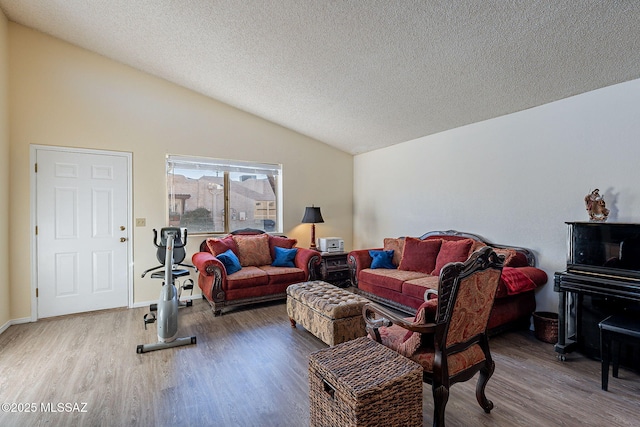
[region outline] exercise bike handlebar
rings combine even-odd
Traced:
[[[183,235],[184,239],[181,244],[176,244],[174,238],[174,248],[181,248],[185,247],[187,243],[188,231],[186,228],[184,229],[179,229]],[[155,229],[153,229],[154,237],[154,244],[157,249],[161,246],[159,242],[158,241],[158,231]]]

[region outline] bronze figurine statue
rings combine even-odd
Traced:
[[[599,189],[595,189],[584,198],[586,206],[586,209],[589,214],[590,220],[595,221],[606,221],[609,215],[609,211],[606,207],[605,201],[599,193]]]

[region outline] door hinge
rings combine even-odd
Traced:
[[[36,288],[36,298],[38,298],[39,294],[39,288]]]
[[[38,165],[36,162],[34,165],[35,173],[39,172],[38,171]]]
[[[35,235],[38,235],[38,226],[35,226]]]

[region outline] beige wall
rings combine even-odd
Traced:
[[[133,153],[133,218],[146,218],[147,227],[134,228],[134,299],[137,304],[158,299],[159,281],[139,278],[142,271],[157,264],[151,229],[164,226],[166,214],[165,157],[167,153],[283,164],[284,194],[284,233],[298,239],[301,246],[309,246],[309,227],[300,224],[305,205],[321,205],[325,223],[317,227],[317,236],[338,235],[344,237],[346,246],[352,246],[353,157],[327,145],[180,87],[14,23],[9,23],[9,44],[11,136],[10,238],[13,243],[10,281],[11,315],[14,319],[30,315],[30,291],[29,156],[30,144],[88,148],[129,152]],[[192,237],[187,254],[193,254],[202,237]]]
[[[592,190],[599,187],[611,212],[609,221],[640,223],[640,170],[637,163],[640,158],[640,80],[634,80],[516,113],[356,156],[354,162],[354,242],[358,248],[380,246],[384,237],[420,235],[428,231],[455,229],[479,234],[493,242],[526,247],[536,251],[540,266],[549,276],[549,282],[536,293],[539,310],[557,311],[557,294],[553,289],[553,273],[566,267],[567,233],[565,221],[588,221],[583,198]]]
[[[8,233],[9,229],[8,213],[9,187],[9,134],[7,102],[7,93],[8,81],[7,70],[8,56],[7,52],[8,34],[7,19],[0,10],[0,224],[2,224],[2,228],[0,232],[0,271],[8,271],[9,263]],[[10,297],[10,290],[8,278],[5,276],[5,280],[0,280],[0,332],[11,318]]]

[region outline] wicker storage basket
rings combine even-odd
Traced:
[[[534,334],[536,338],[544,342],[553,344],[557,343],[558,337],[558,314],[549,312],[533,312]]]
[[[309,359],[310,407],[310,426],[422,426],[422,366],[379,344],[365,336],[330,348],[312,353]]]

